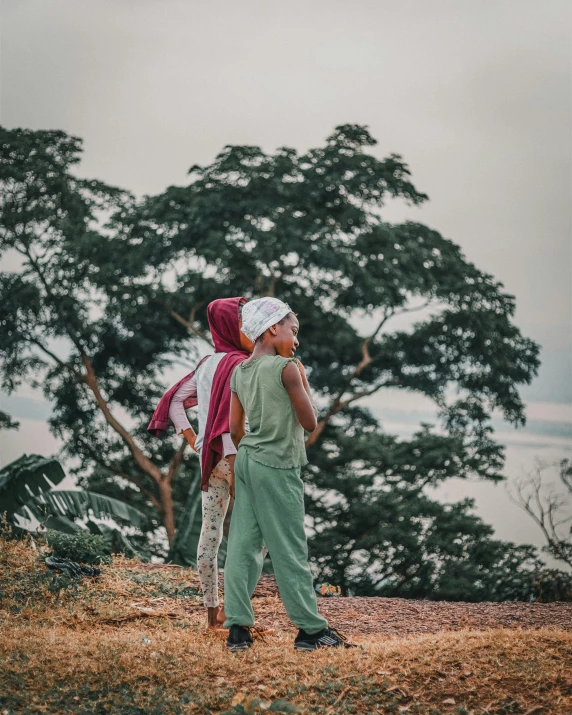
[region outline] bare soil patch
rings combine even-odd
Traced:
[[[530,630],[548,628],[572,631],[572,604],[566,603],[537,604],[521,603],[462,603],[419,601],[401,599],[354,597],[319,598],[319,607],[322,614],[340,630],[348,634],[380,634],[386,636],[396,636],[466,629],[481,630],[492,628],[518,628]],[[267,597],[254,600],[255,611],[264,627],[272,625],[286,631],[292,629],[279,597]]]

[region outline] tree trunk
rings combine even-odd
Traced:
[[[173,510],[172,487],[171,483],[163,478],[158,484],[161,507],[161,515],[164,526],[166,530],[169,544],[171,546],[175,536],[175,523]]]
[[[173,509],[172,488],[172,481],[182,460],[186,444],[185,441],[175,455],[170,466],[169,471],[165,476],[161,471],[144,453],[141,448],[137,446],[133,437],[127,429],[121,425],[111,412],[106,400],[101,394],[91,362],[86,353],[82,352],[82,360],[85,367],[86,373],[82,380],[90,389],[108,424],[118,433],[129,448],[135,461],[157,484],[160,506],[159,511],[167,534],[169,545],[173,543],[175,532],[175,525]]]

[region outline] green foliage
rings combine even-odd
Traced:
[[[127,295],[123,299],[127,314],[136,319],[130,325],[116,319],[109,307],[102,281],[103,274],[116,291],[123,279],[123,265],[128,271],[129,257],[106,253],[105,222],[114,211],[123,212],[133,203],[130,194],[96,181],[78,178],[74,169],[80,158],[81,140],[58,131],[0,130],[0,256],[7,251],[18,252],[23,267],[18,271],[0,273],[0,302],[3,308],[0,324],[0,375],[2,390],[13,391],[24,379],[40,389],[55,408],[50,428],[64,441],[67,454],[93,467],[95,480],[121,482],[120,488],[110,495],[146,512],[145,534],[155,531],[161,526],[161,501],[173,498],[175,518],[180,511],[188,488],[186,464],[177,470],[174,488],[161,491],[161,479],[176,456],[174,440],[150,443],[145,453],[142,448],[145,417],[161,390],[157,377],[167,363],[166,354],[182,349],[186,331],[154,306]],[[116,410],[124,410],[138,425],[131,435],[115,417]],[[103,492],[92,486],[88,491]],[[93,260],[95,250],[100,263]]]
[[[148,299],[165,304],[185,317],[195,307],[198,324],[204,331],[206,302],[215,295],[235,294],[239,286],[248,296],[270,292],[288,301],[300,313],[303,360],[311,368],[313,387],[330,395],[348,387],[348,378],[361,358],[362,339],[349,318],[358,310],[385,322],[414,305],[429,303],[436,309],[411,332],[377,332],[369,343],[371,362],[352,380],[350,393],[356,394],[374,387],[393,386],[417,390],[442,401],[451,387],[475,405],[468,422],[483,422],[492,407],[499,407],[511,421],[520,422],[524,416],[516,385],[529,381],[536,371],[538,346],[523,337],[511,323],[515,299],[503,293],[501,285],[466,261],[457,246],[419,223],[391,225],[381,220],[378,210],[387,198],[400,197],[417,204],[427,199],[410,183],[408,168],[395,154],[382,161],[363,151],[376,143],[363,127],[340,126],[323,146],[299,156],[293,149],[283,149],[269,156],[256,147],[227,147],[209,167],[192,167],[193,182],[185,187],[171,187],[162,195],[147,199],[140,208],[125,217],[126,237],[148,270]],[[177,281],[166,288],[165,273],[177,261]],[[204,278],[206,265],[216,269],[211,278]],[[454,412],[468,414],[464,405]]]
[[[519,387],[530,382],[538,370],[538,347],[513,324],[515,301],[496,280],[467,261],[457,245],[417,221],[391,225],[380,216],[384,203],[396,197],[417,205],[428,199],[411,184],[409,168],[397,154],[380,159],[371,152],[376,142],[364,126],[339,126],[323,145],[300,154],[290,147],[268,154],[253,146],[227,146],[208,167],[192,166],[190,182],[136,202],[129,194],[96,182],[78,180],[70,169],[79,159],[80,141],[58,132],[2,131],[0,251],[12,247],[21,253],[25,267],[19,274],[0,274],[0,300],[10,308],[0,321],[0,367],[4,389],[14,389],[23,377],[36,379],[55,408],[51,429],[64,440],[66,453],[80,458],[79,486],[126,502],[144,513],[147,520],[134,544],[164,556],[160,527],[166,526],[165,483],[182,536],[176,541],[170,533],[171,557],[189,560],[187,544],[196,539],[199,525],[193,484],[199,467],[195,456],[181,454],[173,435],[158,441],[144,433],[155,400],[165,387],[163,371],[176,360],[193,363],[201,336],[209,335],[205,307],[214,297],[274,295],[288,301],[300,316],[301,356],[321,403],[320,424],[309,449],[307,508],[315,527],[309,544],[313,563],[321,578],[358,594],[390,593],[412,597],[482,599],[507,597],[535,566],[533,550],[495,542],[490,529],[472,514],[470,502],[443,506],[429,497],[426,490],[454,477],[501,481],[505,454],[494,438],[490,420],[495,409],[516,426],[525,422]],[[372,414],[356,404],[364,397],[388,389],[415,391],[434,401],[438,414],[435,425],[424,425],[411,439],[401,440],[382,432]],[[130,432],[113,419],[119,409],[130,417]],[[67,347],[54,355],[54,337]]]
[[[541,569],[533,576],[530,592],[530,600],[546,603],[553,602],[572,602],[572,573],[563,571],[556,569]]]
[[[13,420],[10,415],[0,410],[0,430],[17,430],[19,427],[19,423]]]
[[[19,458],[4,467],[0,470],[0,513],[6,512],[10,520],[31,498],[36,498],[50,491],[53,485],[59,484],[64,478],[65,474],[59,462],[53,458],[45,458],[39,455],[23,455]]]
[[[314,490],[307,498],[306,509],[312,520],[311,552],[317,579],[340,585],[344,594],[470,601],[528,599],[533,575],[541,567],[534,548],[509,544],[493,539],[493,530],[472,512],[473,501],[466,500],[453,504],[442,504],[427,496],[426,487],[438,485],[470,461],[461,441],[446,435],[435,435],[426,426],[409,440],[400,440],[384,434],[355,412],[352,432],[346,433],[338,427],[329,426],[324,432],[324,442],[330,449],[318,451],[307,470]]]
[[[109,496],[78,490],[53,490],[53,486],[64,480],[65,474],[59,462],[53,458],[45,458],[38,455],[24,455],[0,470],[0,511],[6,515],[6,521],[19,530],[27,528],[18,525],[19,517],[26,519],[31,516],[46,525],[49,529],[88,540],[89,534],[96,534],[109,553],[122,552],[132,556],[141,555],[119,529],[94,522],[93,518],[111,518],[131,527],[142,528],[145,523],[145,516],[135,508]],[[77,521],[88,518],[85,527]]]
[[[126,503],[108,496],[86,491],[72,490],[59,490],[57,491],[43,492],[31,500],[27,502],[26,507],[39,519],[46,514],[74,519],[81,519],[88,516],[92,516],[96,518],[103,518],[110,517],[139,528],[145,525],[146,517],[138,510]]]
[[[68,534],[57,531],[49,530],[46,533],[46,539],[47,543],[51,549],[53,555],[59,558],[67,558],[79,563],[93,565],[105,563],[110,563],[111,559],[110,552],[103,536],[92,534],[86,531],[80,531],[74,534]]]

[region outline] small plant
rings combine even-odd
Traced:
[[[95,535],[86,531],[82,531],[72,534],[51,530],[46,531],[46,542],[51,549],[53,556],[60,558],[67,558],[79,563],[93,565],[110,563],[111,558],[105,538],[100,535]]]
[[[298,713],[299,711],[295,705],[283,699],[274,700],[272,703],[264,702],[257,698],[250,698],[246,695],[241,702],[233,704],[231,709],[220,714],[223,715],[253,715],[261,711],[283,713]]]

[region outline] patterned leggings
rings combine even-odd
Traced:
[[[229,504],[230,497],[229,493],[230,465],[226,459],[222,459],[212,471],[209,481],[209,490],[202,493],[202,527],[198,546],[197,565],[204,601],[205,607],[215,607],[219,606],[218,589],[218,552],[223,536],[223,525]]]

